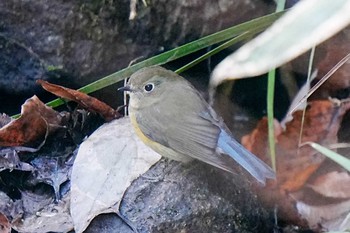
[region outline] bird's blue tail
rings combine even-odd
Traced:
[[[239,143],[228,133],[223,129],[222,129],[219,137],[217,147],[224,153],[228,155],[249,172],[253,177],[257,179],[260,183],[265,184],[266,179],[270,178],[271,179],[275,179],[275,172],[265,163],[253,154],[246,149]]]

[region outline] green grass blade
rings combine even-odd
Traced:
[[[327,157],[331,159],[349,171],[350,171],[350,160],[347,158],[331,150],[320,145],[316,143],[310,142],[308,142],[304,144],[308,144],[309,145]]]
[[[268,73],[268,82],[267,103],[268,123],[268,134],[269,148],[272,165],[273,170],[276,172],[276,157],[275,140],[274,119],[274,102],[275,82],[275,68]]]
[[[275,84],[276,74],[275,76],[276,71],[277,70],[273,69],[269,71],[268,76],[267,106],[268,128],[268,134],[269,148],[271,161],[273,170],[276,172],[276,149],[275,144],[276,146],[275,137],[274,116],[274,100]],[[280,12],[280,11],[284,10],[285,4],[285,0],[278,0],[277,3],[276,12]]]
[[[275,13],[252,20],[207,36],[171,50],[150,58],[114,73],[85,86],[78,90],[87,93],[91,93],[113,84],[117,82],[122,80],[138,70],[143,67],[155,65],[160,65],[177,59],[212,45],[218,43],[219,43],[237,36],[247,31],[254,31],[257,33],[271,25],[271,24],[283,14],[283,12],[279,13]],[[61,99],[56,99],[46,104],[52,107],[56,107],[64,103]]]
[[[215,48],[189,63],[184,66],[180,68],[175,71],[176,73],[180,73],[185,71],[205,60],[210,57],[227,48],[233,45],[246,39],[251,37],[257,33],[258,33],[258,30],[254,30],[254,32],[246,32],[234,38],[233,38],[219,46]]]

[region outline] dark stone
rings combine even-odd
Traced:
[[[135,19],[130,20],[130,1],[122,0],[99,1],[95,0],[83,1],[71,1],[59,0],[55,1],[41,0],[8,0],[0,2],[0,33],[5,43],[6,52],[0,58],[0,80],[2,92],[0,99],[4,100],[13,98],[3,96],[5,92],[11,94],[18,93],[30,97],[36,90],[34,81],[39,78],[50,79],[55,83],[69,84],[68,87],[80,87],[95,80],[127,66],[129,62],[141,56],[145,58],[239,23],[273,12],[273,6],[261,0],[235,1],[226,0],[212,1],[174,1],[156,0],[149,3],[146,7],[141,0],[137,2]],[[115,89],[107,91],[108,99],[116,99]],[[15,81],[17,86],[13,85]]]
[[[143,176],[135,181],[125,194],[121,206],[121,214],[133,223],[135,228],[140,232],[200,232],[204,233],[225,232],[272,232],[273,223],[268,211],[261,207],[254,194],[249,191],[249,178],[245,178],[241,175],[233,175],[197,161],[189,165],[185,165],[172,161],[162,160]]]

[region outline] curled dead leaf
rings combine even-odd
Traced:
[[[341,103],[328,100],[322,101],[314,101],[308,104],[304,120],[304,125],[302,125],[303,111],[298,111],[293,114],[293,120],[286,124],[286,130],[283,131],[281,126],[275,121],[275,135],[277,143],[276,147],[277,159],[277,178],[278,184],[282,187],[285,182],[292,183],[295,178],[300,176],[306,169],[310,169],[309,166],[317,166],[325,159],[323,155],[318,155],[314,150],[308,147],[299,147],[299,141],[301,137],[300,143],[307,142],[316,142],[320,144],[327,145],[332,144],[337,142],[337,133],[344,115],[350,107],[349,101],[345,101]],[[242,143],[255,154],[265,160],[269,157],[268,153],[267,130],[267,119],[263,118],[258,124],[255,130],[249,135],[242,138]],[[304,182],[312,173],[304,173]],[[303,185],[302,183],[292,188],[295,190]],[[316,171],[315,167],[312,170]]]
[[[37,83],[41,85],[44,89],[62,98],[70,100],[76,102],[81,106],[89,111],[100,114],[107,122],[121,117],[121,114],[103,102],[97,99],[79,91],[64,87],[58,85],[52,84],[46,81],[41,80],[37,80]]]
[[[280,185],[280,189],[285,191],[288,192],[293,192],[297,191],[302,187],[304,186],[306,182],[313,173],[319,168],[320,164],[311,164],[299,173],[295,174],[296,175],[292,178],[294,179],[288,179],[287,181]]]
[[[334,171],[329,173],[328,173],[317,178],[313,183],[308,185],[314,190],[314,191],[327,197],[338,198],[349,198],[350,200],[350,176],[348,172],[342,172]]]
[[[9,221],[5,215],[1,213],[0,214],[0,233],[10,233],[11,231],[11,225]]]
[[[344,116],[350,107],[349,101],[339,101],[326,100],[322,101],[313,101],[309,103],[305,113],[305,117],[303,120],[303,111],[294,112],[292,121],[288,122],[285,130],[275,122],[277,178],[277,182],[270,182],[265,189],[257,188],[259,196],[264,203],[271,207],[278,206],[279,216],[285,220],[301,226],[311,226],[314,220],[306,218],[307,222],[300,216],[301,212],[296,208],[296,204],[303,202],[302,200],[307,194],[307,199],[316,199],[323,195],[322,199],[330,196],[334,198],[344,197],[348,198],[348,188],[340,187],[339,183],[342,182],[348,183],[348,177],[340,176],[335,177],[329,174],[313,183],[311,181],[317,177],[319,168],[326,159],[323,155],[319,154],[310,147],[299,147],[299,142],[301,143],[309,141],[318,143],[326,146],[337,142],[337,134]],[[268,158],[267,118],[264,118],[259,122],[257,127],[251,134],[246,136],[242,139],[242,143],[254,153],[264,160]],[[325,199],[326,203],[322,203],[322,206],[328,205],[327,202],[332,200]],[[311,188],[316,192],[305,192]],[[333,192],[329,190],[334,188]],[[305,205],[311,205],[305,202]]]
[[[35,143],[39,141],[43,141],[48,132],[52,132],[61,124],[62,118],[59,113],[48,107],[43,103],[35,96],[27,100],[22,106],[21,113],[21,117],[17,119],[12,121],[4,126],[0,130],[0,146],[6,147],[7,146],[16,146],[29,145]]]

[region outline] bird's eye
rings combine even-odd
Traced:
[[[153,91],[154,87],[154,84],[153,83],[149,83],[144,86],[144,90],[147,92],[149,92]]]

